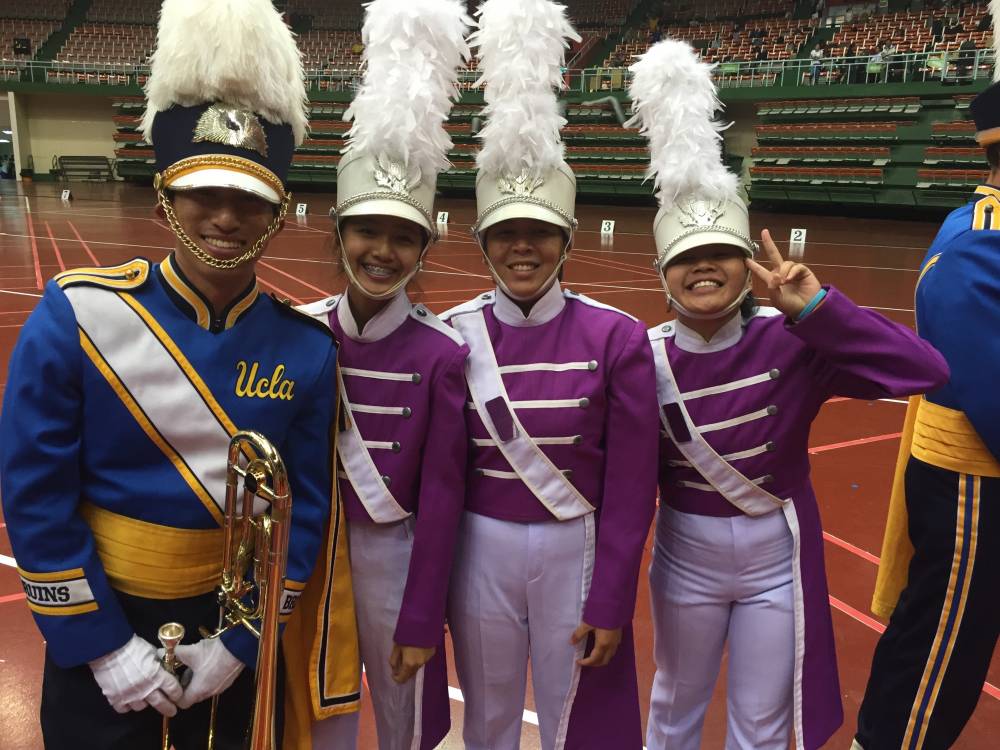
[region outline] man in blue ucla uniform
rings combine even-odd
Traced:
[[[991,168],[987,184],[977,188],[971,202],[948,215],[925,259],[918,279],[915,304],[918,331],[944,355],[951,369],[951,380],[944,388],[910,400],[873,605],[874,613],[891,619],[876,648],[869,682],[859,716],[855,745],[870,750],[940,750],[953,746],[978,702],[1000,630],[1000,395],[1000,138],[1000,84],[994,83],[970,104],[980,142]]]
[[[216,627],[219,611],[213,592],[221,572],[226,462],[229,439],[237,430],[254,429],[273,441],[288,466],[293,505],[282,619],[287,619],[316,564],[333,500],[331,434],[335,414],[336,346],[327,328],[258,291],[255,262],[283,224],[289,198],[283,182],[306,123],[301,63],[290,32],[268,0],[248,0],[227,6],[239,19],[194,0],[167,0],[163,6],[144,129],[157,154],[159,212],[177,235],[176,250],[158,265],[139,258],[118,266],[68,270],[49,282],[12,355],[0,426],[0,467],[4,513],[27,600],[47,644],[41,716],[46,748],[159,748],[162,715],[171,716],[172,743],[179,750],[205,746],[209,697],[221,693],[216,748],[241,748],[249,710],[258,640],[241,626],[216,639],[199,639],[198,626]],[[191,670],[185,686],[159,665],[156,629],[168,620],[183,623],[189,635],[176,654]],[[239,29],[256,41],[270,40],[255,70],[221,50],[212,38],[240,44]]]

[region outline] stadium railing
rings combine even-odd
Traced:
[[[973,51],[914,53],[895,55],[884,61],[873,61],[870,56],[827,59],[817,64],[807,59],[747,62],[723,62],[715,68],[715,77],[719,87],[830,86],[850,84],[889,84],[922,82],[967,83],[991,78],[995,54],[991,48]],[[6,75],[7,79],[34,83],[133,84],[143,85],[148,75],[148,66],[140,64],[64,62],[9,60],[3,62],[4,70],[17,71],[17,77]],[[568,90],[585,93],[625,90],[631,80],[628,68],[592,68],[565,71]],[[357,68],[346,70],[307,70],[308,88],[314,91],[347,91],[355,89],[361,78]],[[478,77],[475,71],[463,71],[460,86],[469,89]]]

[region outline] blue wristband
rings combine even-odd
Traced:
[[[796,318],[796,322],[803,320],[806,317],[820,304],[827,294],[827,290],[822,288],[821,288],[819,292],[812,298],[798,315]]]

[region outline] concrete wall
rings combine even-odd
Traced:
[[[11,94],[11,120],[17,122],[17,148],[20,165],[26,165],[28,153],[33,157],[35,173],[41,175],[50,173],[53,156],[104,156],[114,158],[114,140],[115,126],[112,120],[113,110],[110,97],[63,94]]]

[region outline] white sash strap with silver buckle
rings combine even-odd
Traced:
[[[170,352],[134,309],[114,291],[91,286],[72,286],[64,290],[73,308],[77,323],[141,409],[147,419],[176,453],[221,512],[225,510],[226,463],[224,459],[228,451],[231,436]],[[268,506],[259,498],[254,512],[260,512]]]
[[[359,499],[374,522],[381,524],[398,522],[412,515],[402,508],[386,486],[358,429],[347,394],[340,369],[338,368],[338,387],[340,391],[342,405],[347,415],[346,425],[338,432],[338,450],[341,464]]]
[[[660,411],[660,418],[667,434],[694,469],[725,499],[747,515],[758,516],[767,514],[785,506],[791,500],[782,500],[755,484],[719,455],[705,439],[691,419],[674,378],[667,353],[667,343],[665,339],[653,339],[651,343],[656,366],[657,394]],[[690,441],[682,442],[675,437],[664,411],[664,406],[676,404],[691,436]]]
[[[579,491],[553,463],[527,433],[512,407],[503,383],[482,310],[454,315],[450,321],[471,349],[467,362],[467,378],[473,402],[489,434],[507,461],[523,482],[554,517],[563,521],[591,514],[595,509]],[[513,435],[506,439],[502,436],[485,406],[500,397],[513,423]]]

